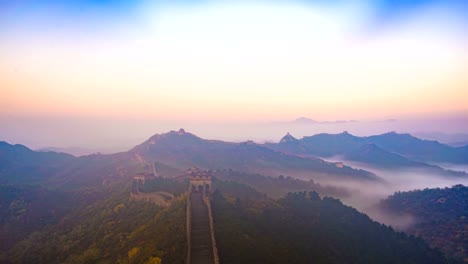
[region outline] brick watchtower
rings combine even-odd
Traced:
[[[212,181],[211,177],[207,171],[201,170],[197,168],[193,168],[188,170],[190,185],[189,187],[192,192],[200,192],[208,194],[212,191]]]

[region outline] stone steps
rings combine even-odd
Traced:
[[[212,244],[211,237],[211,231],[209,223],[209,216],[208,209],[204,202],[202,193],[192,192],[190,197],[191,201],[191,213],[192,217],[191,226],[191,264],[214,264],[214,260]]]

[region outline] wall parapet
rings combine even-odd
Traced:
[[[219,258],[217,249],[215,236],[214,221],[212,215],[211,203],[209,195],[206,195],[206,191],[203,196],[203,199],[208,209],[209,218],[209,222],[211,235],[213,252],[215,264],[219,264]]]
[[[205,171],[195,168],[188,170],[189,182],[189,187],[187,193],[187,243],[188,247],[187,260],[187,264],[191,264],[192,258],[192,213],[192,192],[198,193],[197,195],[201,193],[201,197],[197,196],[202,199],[203,204],[206,208],[208,213],[209,230],[210,234],[213,258],[215,264],[219,264],[219,259],[218,252],[216,244],[215,235],[215,231],[211,205],[210,194],[212,190],[212,181],[211,176],[208,171]],[[194,259],[197,257],[194,255]],[[199,202],[197,199],[197,204]],[[199,205],[195,206],[198,207]]]
[[[187,231],[187,243],[188,247],[187,254],[187,264],[190,264],[191,262],[191,197],[191,188],[189,188],[187,196],[187,211],[186,215],[187,215],[186,219]]]

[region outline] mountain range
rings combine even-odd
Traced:
[[[26,181],[31,184],[41,180],[49,175],[57,173],[76,158],[70,154],[51,152],[40,152],[34,151],[21,144],[12,145],[2,141],[0,141],[0,183],[13,183]]]
[[[451,263],[451,252],[446,258],[436,249],[431,248],[421,239],[406,235],[374,221],[364,214],[326,195],[343,198],[352,195],[349,189],[327,185],[327,179],[364,184],[384,183],[379,177],[370,172],[349,167],[340,162],[328,162],[321,158],[344,154],[347,158],[386,168],[422,168],[457,174],[432,165],[423,151],[443,149],[447,156],[437,156],[450,161],[457,155],[463,155],[464,148],[452,148],[439,143],[428,142],[410,136],[391,133],[370,137],[358,137],[345,133],[335,135],[323,134],[297,139],[288,134],[278,143],[258,144],[251,141],[238,143],[203,139],[182,129],[153,136],[128,151],[111,154],[95,154],[77,157],[63,153],[34,151],[24,146],[0,142],[0,235],[3,239],[0,252],[0,263],[162,263],[186,263],[185,227],[186,197],[182,194],[188,183],[183,171],[194,166],[209,170],[213,177],[214,192],[212,198],[216,237],[222,263],[347,263]],[[167,209],[148,202],[129,199],[136,174],[152,173],[166,177],[151,177],[140,191],[151,193],[155,190],[173,193],[177,198]],[[424,149],[419,152],[408,146]]]
[[[317,157],[328,158],[341,155],[346,160],[362,162],[380,168],[398,169],[405,168],[423,169],[430,173],[443,174],[449,176],[466,176],[465,172],[446,170],[430,163],[435,162],[446,162],[468,164],[468,146],[460,147],[453,147],[434,141],[422,140],[407,134],[388,133],[369,137],[358,137],[345,132],[338,134],[321,134],[297,139],[289,134],[285,136],[277,143],[258,144],[251,141],[237,143],[203,139],[182,129],[154,135],[144,142],[127,151],[113,154],[95,154],[77,157],[63,153],[34,151],[22,145],[13,145],[0,141],[0,183],[13,183],[26,180],[31,183],[40,182],[61,186],[70,185],[105,184],[107,180],[114,178],[124,178],[139,172],[149,172],[151,168],[150,164],[157,164],[158,170],[176,176],[192,166],[207,169],[230,169],[250,173],[276,177],[286,175],[307,180],[312,179],[320,181],[327,180],[357,180],[380,181],[378,176],[368,171],[352,168],[341,163],[329,162]]]
[[[468,146],[460,147],[454,147],[443,144],[436,141],[424,140],[415,137],[409,134],[400,134],[393,132],[367,137],[358,137],[346,132],[338,134],[319,134],[298,139],[289,134],[285,135],[278,143],[266,143],[265,145],[270,148],[282,152],[306,157],[311,156],[317,157],[330,158],[338,156],[346,160],[359,162],[380,168],[393,169],[404,169],[413,168],[422,169],[428,172],[452,176],[466,176],[466,173],[444,169],[432,163],[445,163],[468,164]]]
[[[46,182],[53,185],[62,186],[68,185],[105,184],[108,179],[127,177],[139,172],[150,172],[150,164],[157,164],[158,169],[175,176],[194,166],[207,169],[231,169],[251,173],[258,173],[270,176],[289,175],[297,178],[310,179],[338,179],[379,181],[378,177],[372,173],[347,166],[342,166],[313,157],[302,157],[273,150],[265,146],[251,142],[236,143],[203,139],[182,130],[154,135],[144,142],[128,151],[111,154],[95,154],[77,157],[68,154],[51,152],[38,152],[21,145],[11,145],[5,142],[0,143],[0,182],[5,183],[14,183],[18,180],[23,179]]]
[[[361,170],[357,170],[347,166],[337,166],[335,163],[327,162],[321,159],[312,157],[302,157],[273,150],[263,145],[257,144],[251,141],[239,143],[234,143],[215,140],[206,140],[198,137],[181,129],[178,131],[172,131],[168,133],[155,135],[143,143],[128,151],[147,160],[155,160],[174,167],[181,168],[185,168],[196,166],[201,168],[212,169],[232,168],[241,171],[253,173],[259,173],[272,176],[289,175],[299,178],[309,178],[319,179],[324,177],[369,180],[377,180],[378,178],[371,173]]]

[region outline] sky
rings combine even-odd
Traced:
[[[448,0],[300,1],[119,1],[0,0],[0,128],[0,140],[42,146],[61,146],[128,145],[153,134],[177,126],[190,127],[206,136],[225,133],[220,126],[228,130],[230,137],[247,138],[248,124],[285,121],[304,116],[318,120],[354,120],[373,121],[394,118],[400,119],[457,118],[453,127],[440,127],[439,122],[427,131],[467,133],[467,126],[458,123],[467,121],[468,112],[468,2]]]

